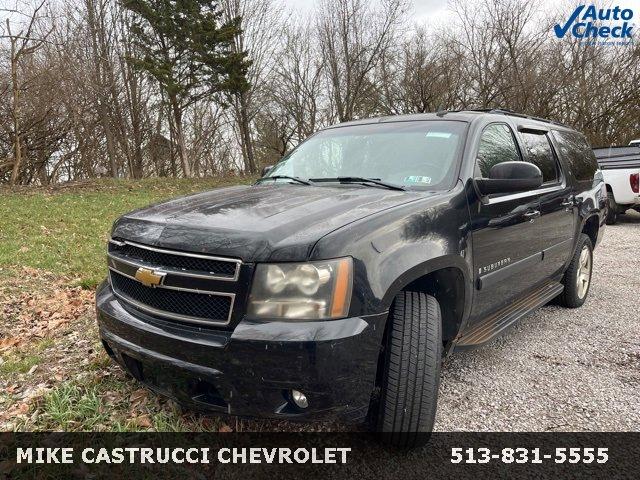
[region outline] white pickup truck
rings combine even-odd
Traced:
[[[606,220],[607,225],[616,223],[618,215],[623,214],[630,209],[640,210],[640,141],[637,145],[634,140],[629,146],[599,148],[593,149],[605,181],[609,200],[609,210]]]

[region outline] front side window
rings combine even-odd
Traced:
[[[484,129],[479,144],[476,167],[476,176],[480,176],[483,178],[489,178],[490,171],[493,166],[503,162],[514,161],[522,161],[522,159],[511,130],[509,126],[505,124],[491,124]]]
[[[319,132],[303,143],[274,166],[266,177],[283,175],[303,179],[325,179],[343,177],[360,177],[374,179],[406,187],[415,187],[432,190],[449,188],[454,180],[457,165],[467,128],[467,122],[430,120],[424,121],[391,122],[348,126],[329,129]]]
[[[558,171],[556,161],[548,137],[544,134],[522,133],[522,137],[527,151],[527,159],[541,170],[543,177],[543,183],[550,183],[558,181]]]

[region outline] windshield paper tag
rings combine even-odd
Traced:
[[[431,184],[432,179],[430,178],[432,177],[424,176],[408,176],[404,178],[404,182],[407,183],[416,183]]]
[[[428,131],[426,135],[427,138],[431,137],[434,138],[450,138],[452,133],[442,132]]]

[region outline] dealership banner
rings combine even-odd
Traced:
[[[640,477],[640,433],[434,433],[425,447],[405,450],[384,446],[384,439],[367,433],[0,433],[0,477],[13,479],[42,478],[298,478],[356,478],[367,477],[390,478],[595,478],[618,479]]]

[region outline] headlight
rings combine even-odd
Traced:
[[[341,318],[348,314],[352,290],[353,264],[350,257],[338,259],[305,263],[257,264],[248,307],[248,316],[255,318],[272,319],[297,319],[304,320]]]

